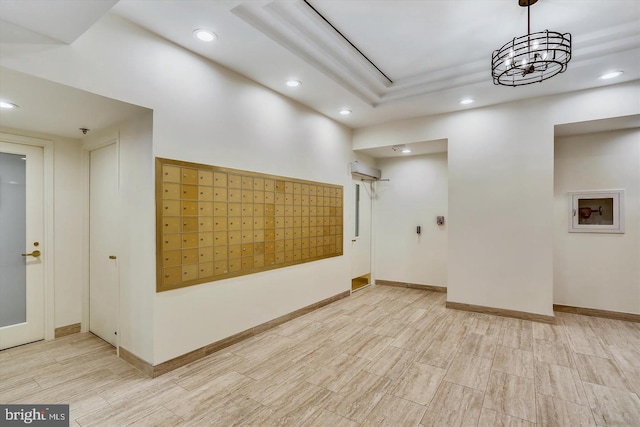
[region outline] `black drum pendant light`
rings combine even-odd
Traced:
[[[514,38],[492,54],[492,75],[494,84],[515,87],[540,82],[565,71],[571,58],[571,33],[560,33],[547,30],[535,33],[531,33],[530,7],[539,0],[517,0],[520,6],[527,7],[528,23],[528,30],[527,35]]]

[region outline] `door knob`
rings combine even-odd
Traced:
[[[37,257],[41,256],[41,252],[38,250],[34,250],[32,253],[20,254],[24,257],[28,256]]]
[[[109,259],[114,260],[118,258],[114,255],[110,255],[109,258]]]

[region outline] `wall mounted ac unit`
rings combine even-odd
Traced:
[[[373,168],[357,162],[352,162],[350,165],[351,173],[353,176],[360,177],[365,179],[369,179],[378,180],[381,178],[381,170]]]

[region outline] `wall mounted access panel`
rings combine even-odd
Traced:
[[[585,191],[577,192],[569,192],[569,232],[592,233],[624,233],[625,229],[625,221],[624,190],[618,190]]]
[[[157,292],[164,291],[343,255],[343,190],[342,186],[180,161],[156,158],[156,228],[157,250]]]

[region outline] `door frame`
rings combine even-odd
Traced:
[[[115,131],[92,139],[85,139],[82,143],[83,193],[83,246],[82,267],[84,282],[82,305],[83,305],[81,331],[84,332],[89,332],[90,324],[90,258],[89,254],[90,242],[90,180],[91,152],[112,144],[116,144],[117,168],[118,189],[121,184],[120,155],[120,139],[119,132]],[[121,321],[120,310],[121,306],[120,295],[120,280],[118,280],[118,296],[117,327],[116,350],[119,355],[119,349],[121,333]]]
[[[369,236],[369,268],[370,280],[369,284],[363,287],[364,288],[374,285],[376,276],[374,262],[374,218],[374,201],[376,197],[376,180],[352,177],[350,185],[351,189],[350,193],[352,198],[351,207],[353,213],[351,221],[350,230],[351,235],[349,239],[351,242],[350,248],[351,252],[351,276],[353,273],[353,245],[361,238],[355,236],[355,194],[355,188],[356,184],[361,184],[360,193],[360,201],[364,196],[369,198],[369,226],[368,230]],[[350,292],[353,293],[363,288],[358,288],[354,291],[350,285]]]
[[[55,257],[54,248],[55,248],[54,239],[54,141],[50,140],[2,132],[0,135],[0,140],[10,143],[41,147],[43,150],[43,178],[44,198],[43,202],[44,218],[44,231],[42,247],[42,257],[44,265],[44,340],[50,340],[55,338],[55,286],[54,265]]]

